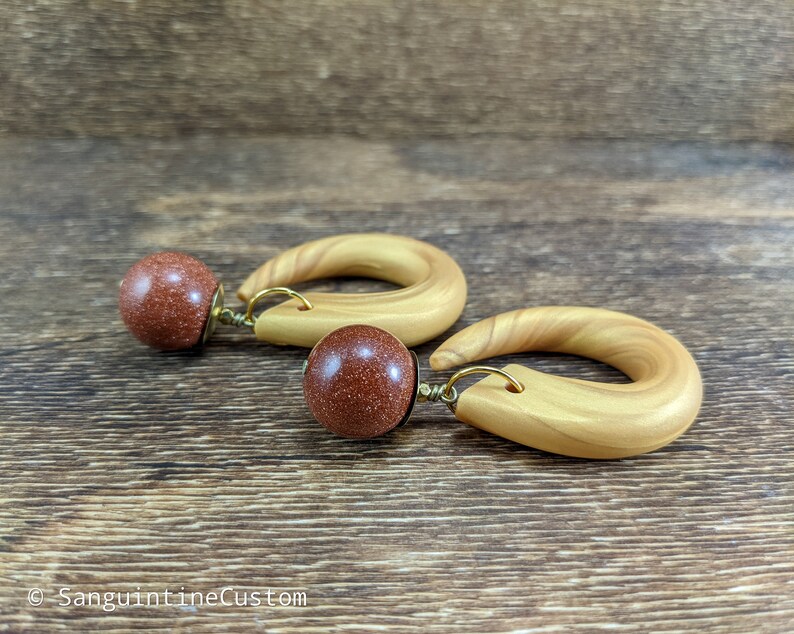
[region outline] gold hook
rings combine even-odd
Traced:
[[[421,402],[435,401],[442,401],[454,414],[459,394],[453,385],[459,380],[467,376],[478,373],[490,374],[500,376],[508,382],[514,393],[521,393],[525,389],[523,384],[510,374],[503,370],[489,366],[480,365],[465,368],[457,372],[443,385],[432,385],[422,382],[418,387],[417,400]]]
[[[257,303],[267,296],[274,294],[285,294],[302,302],[306,310],[313,310],[313,304],[304,296],[298,292],[286,287],[273,287],[259,291],[250,298],[245,315],[246,322],[250,322],[250,326],[253,327],[253,312]]]
[[[239,327],[244,326],[254,329],[255,324],[253,312],[257,303],[267,296],[274,294],[285,294],[302,302],[306,310],[311,310],[314,306],[306,297],[294,290],[284,287],[276,287],[265,289],[252,296],[248,303],[246,313],[239,313],[223,305],[223,287],[219,286],[213,301],[210,318],[204,337],[205,342],[215,329],[216,322]]]
[[[452,396],[453,385],[459,380],[467,376],[478,373],[497,375],[505,379],[514,389],[515,393],[520,393],[524,391],[524,385],[505,371],[494,367],[481,365],[482,366],[472,366],[458,371],[447,381],[444,392],[444,396],[448,399]]]

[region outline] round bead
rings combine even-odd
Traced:
[[[309,355],[304,374],[304,393],[309,409],[318,421],[333,432],[349,438],[371,438],[387,433],[401,422],[412,407],[415,394],[417,371],[414,357],[396,337],[384,330],[366,325],[353,325],[337,329],[319,341]]]
[[[131,267],[122,281],[119,297],[119,306],[122,319],[130,331],[142,342],[161,350],[174,350],[190,348],[200,342],[208,320],[214,294],[219,286],[219,282],[207,266],[198,260],[186,254],[177,252],[162,252],[145,257]]]

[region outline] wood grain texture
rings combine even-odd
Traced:
[[[248,276],[238,290],[236,296],[247,302],[257,293],[272,287],[290,287],[296,284],[324,278],[354,276],[376,279],[397,285],[399,289],[372,293],[327,293],[309,292],[304,295],[313,306],[312,310],[295,314],[301,306],[297,298],[259,313],[254,329],[258,340],[279,344],[286,344],[311,348],[333,330],[353,324],[364,324],[387,330],[409,347],[424,343],[446,332],[459,318],[465,306],[467,294],[465,277],[459,266],[449,254],[431,244],[404,236],[369,232],[359,232],[352,234],[339,234],[293,246],[264,263]]]
[[[657,326],[628,314],[595,307],[569,306],[545,306],[519,309],[486,318],[453,335],[431,354],[429,362],[433,369],[442,370],[508,354],[527,352],[554,352],[580,356],[602,362],[623,372],[631,381],[622,385],[551,375],[514,363],[501,369],[519,382],[510,391],[504,377],[493,375],[460,392],[455,411],[456,418],[481,429],[537,449],[568,456],[597,459],[623,458],[655,450],[668,444],[687,430],[697,415],[702,399],[702,383],[697,365],[680,342]],[[499,365],[499,360],[493,359],[488,365]]]
[[[794,153],[777,145],[476,140],[381,143],[335,140],[197,138],[175,141],[0,141],[0,284],[4,299],[0,308],[0,625],[9,632],[328,632],[442,632],[573,631],[784,633],[794,624],[794,468],[792,464],[794,291]],[[681,439],[652,454],[610,463],[570,459],[535,451],[461,424],[440,404],[419,405],[410,424],[379,440],[342,441],[319,428],[301,402],[301,364],[307,351],[255,343],[249,333],[223,328],[204,351],[160,355],[127,335],[116,310],[117,285],[125,270],[144,254],[168,246],[203,259],[231,289],[267,258],[307,239],[359,230],[404,233],[440,246],[454,254],[470,280],[467,308],[452,333],[486,316],[531,305],[576,304],[618,309],[662,325],[691,351],[702,372],[706,396],[697,423]],[[52,594],[62,587],[87,590],[217,590],[224,587],[307,591],[307,608],[142,608],[105,614],[95,608],[58,608]],[[604,381],[626,380],[605,366],[572,357],[524,354],[503,359],[557,374]],[[351,280],[307,284],[302,290],[378,290],[386,284]],[[428,371],[428,357],[446,335],[416,349],[426,378],[447,377]],[[39,609],[26,605],[30,587],[41,587],[50,598]]]
[[[385,137],[498,133],[523,136],[630,137],[634,136],[794,141],[794,4],[788,0],[671,0],[626,2],[614,0],[468,0],[448,1],[312,0],[304,2],[237,0],[148,0],[144,2],[57,0],[35,3],[7,0],[0,10],[0,132],[42,136],[85,135],[176,135],[184,132],[346,134]]]

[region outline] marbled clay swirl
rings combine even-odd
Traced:
[[[702,400],[702,385],[699,371],[692,357],[677,339],[650,323],[623,313],[590,307],[550,306],[517,310],[495,316],[472,325],[456,334],[439,347],[429,361],[434,370],[442,370],[494,356],[533,351],[544,351],[580,355],[604,362],[625,373],[633,382],[612,384],[549,375],[514,363],[503,368],[526,386],[522,393],[507,391],[503,378],[487,377],[460,393],[455,416],[465,423],[529,446],[555,453],[586,458],[620,458],[648,452],[668,444],[685,431],[695,419]]]
[[[277,286],[291,286],[306,281],[339,276],[357,276],[387,281],[403,288],[390,291],[369,293],[341,293],[309,292],[303,293],[314,305],[314,309],[295,315],[301,304],[296,300],[290,300],[261,313],[254,326],[257,339],[273,343],[312,347],[326,334],[348,324],[371,325],[388,331],[409,347],[425,342],[443,333],[459,318],[466,301],[466,282],[462,270],[449,255],[431,244],[403,236],[379,233],[337,235],[306,243],[283,252],[257,269],[238,290],[238,296],[245,301],[262,289]]]

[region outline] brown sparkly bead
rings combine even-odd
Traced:
[[[304,376],[304,394],[310,410],[318,421],[333,432],[351,438],[372,438],[386,433],[399,424],[408,413],[413,403],[417,377],[414,357],[398,339],[386,331],[368,325],[353,325],[337,329],[319,341],[309,355]]]
[[[131,267],[122,281],[119,297],[119,306],[122,319],[130,331],[141,341],[151,346],[164,350],[175,350],[189,348],[199,343],[208,320],[213,297],[220,284],[208,267],[198,260],[184,253],[172,252],[162,252],[145,257]]]

